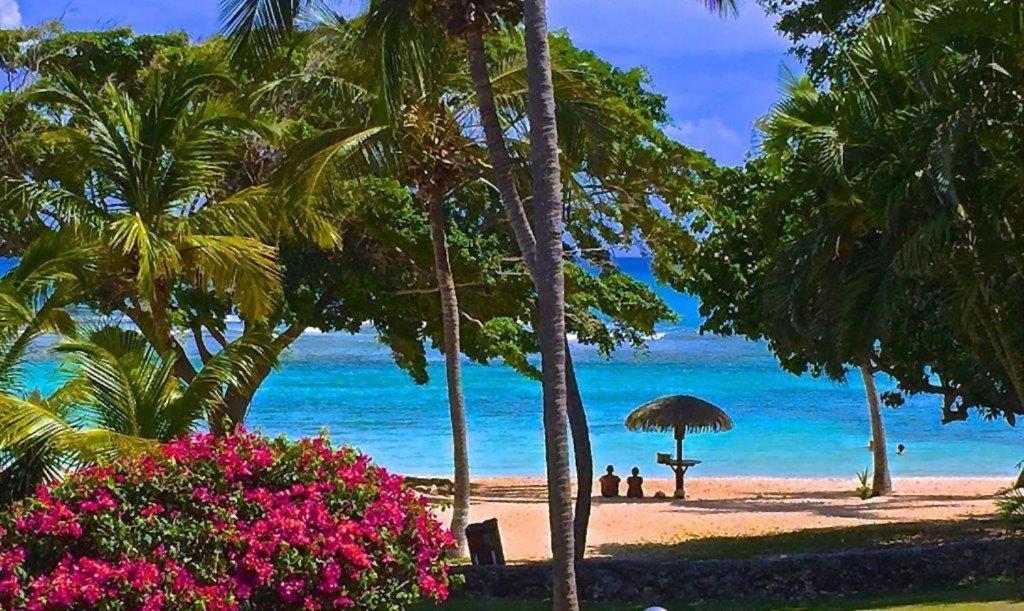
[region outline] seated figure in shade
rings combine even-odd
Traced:
[[[643,479],[639,474],[639,470],[637,467],[633,467],[631,471],[631,476],[627,478],[627,498],[643,498],[644,494],[642,488]]]
[[[603,498],[613,498],[619,496],[619,490],[620,478],[614,474],[614,468],[611,464],[606,467],[606,474],[599,478],[601,494]]]

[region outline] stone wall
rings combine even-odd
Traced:
[[[1024,575],[1024,541],[1013,539],[968,541],[928,546],[890,548],[743,559],[681,561],[589,560],[579,563],[578,584],[581,600],[646,603],[687,602],[742,599],[803,600],[867,592],[885,592],[987,581],[998,577]],[[541,599],[550,597],[550,568],[542,563],[499,567],[459,567],[454,571],[465,576],[466,584],[456,592],[455,596],[480,599],[495,598]]]

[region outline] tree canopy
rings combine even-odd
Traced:
[[[940,4],[910,1],[890,3],[832,53],[831,84],[825,89],[804,78],[792,78],[783,101],[761,122],[764,154],[741,169],[724,170],[713,184],[714,203],[692,222],[706,233],[688,265],[689,279],[682,285],[701,297],[706,330],[766,339],[787,370],[843,377],[846,366],[868,357],[878,370],[893,376],[904,394],[929,393],[941,395],[944,420],[964,419],[971,409],[1012,422],[1022,411],[1022,363],[1024,300],[1024,255],[1020,239],[1024,209],[1021,193],[1022,98],[1021,25],[1024,14],[1019,3],[953,1]]]
[[[380,155],[386,143],[399,144],[391,153],[419,154],[422,126],[406,123],[428,92],[451,121],[475,169],[466,184],[445,196],[452,267],[458,281],[464,355],[484,365],[499,359],[529,377],[537,377],[536,301],[529,275],[489,181],[460,40],[440,37],[432,42],[438,81],[411,91],[389,112],[373,55],[382,49],[356,47],[361,21],[328,23],[293,33],[288,45],[260,65],[230,62],[230,45],[219,37],[193,45],[184,34],[138,35],[124,29],[88,33],[64,32],[58,25],[2,33],[7,80],[0,131],[3,212],[0,216],[1,254],[21,259],[4,281],[16,283],[33,262],[50,258],[51,269],[23,297],[34,304],[5,318],[5,334],[19,351],[43,331],[78,336],[57,324],[78,307],[130,322],[184,390],[200,382],[205,372],[223,366],[221,394],[192,405],[215,426],[221,417],[237,423],[280,354],[307,328],[356,333],[368,322],[415,382],[427,381],[427,349],[441,346],[443,336],[426,214],[414,197],[422,186],[397,158]],[[615,252],[636,247],[653,256],[660,274],[671,272],[661,252],[693,240],[674,219],[694,206],[695,171],[711,167],[711,161],[664,136],[665,98],[652,91],[643,69],[617,69],[560,34],[553,35],[567,191],[567,318],[569,331],[607,356],[621,346],[641,347],[672,312],[649,287],[617,269]],[[514,29],[496,31],[487,48],[521,190],[529,194],[525,108],[525,49],[522,34]],[[234,337],[225,320],[233,313],[242,318],[242,336]],[[12,386],[4,390],[24,400],[32,390]]]

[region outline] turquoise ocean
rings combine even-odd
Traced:
[[[764,343],[699,334],[698,301],[656,283],[642,259],[620,259],[624,271],[652,285],[681,317],[679,322],[660,327],[645,352],[625,348],[609,360],[584,345],[572,344],[590,424],[597,469],[611,462],[622,472],[635,465],[648,476],[667,477],[670,472],[655,464],[655,453],[673,449],[672,435],[626,431],[622,421],[633,407],[660,396],[680,393],[700,396],[722,407],[732,416],[736,428],[728,433],[689,436],[686,441],[686,457],[704,460],[692,474],[723,476],[823,476],[852,478],[870,465],[868,417],[863,387],[857,374],[846,384],[795,376],[781,370]],[[431,353],[430,382],[420,387],[391,362],[389,351],[378,343],[372,328],[353,335],[309,330],[290,349],[255,398],[247,425],[271,435],[310,436],[325,428],[336,442],[355,446],[399,473],[439,476],[451,473],[451,441],[441,354]],[[1024,453],[1022,432],[1001,421],[986,421],[974,413],[969,421],[942,425],[938,397],[920,396],[884,413],[894,476],[977,475],[1013,476]],[[465,364],[464,388],[468,412],[471,468],[474,476],[544,474],[540,386],[502,365]],[[59,372],[44,343],[34,350],[27,368],[28,384],[47,390],[59,383]],[[903,457],[894,455],[898,442],[908,447]],[[892,388],[888,380],[879,380],[881,389]]]

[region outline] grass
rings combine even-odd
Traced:
[[[891,609],[907,611],[933,609],[954,609],[958,611],[984,611],[1002,609],[1024,609],[1020,585],[1007,582],[995,582],[984,585],[904,593],[831,599],[801,604],[766,601],[747,601],[701,605],[697,604],[661,604],[667,609],[674,611],[684,610],[719,611],[797,610],[801,611],[824,610],[849,611],[865,609]],[[417,611],[436,609],[440,611],[540,611],[550,609],[550,603],[543,601],[485,601],[457,600],[438,607],[418,607]],[[582,611],[619,611],[642,610],[644,606],[619,603],[583,604]]]
[[[660,560],[685,559],[742,558],[772,555],[787,555],[809,552],[825,552],[858,548],[873,548],[944,543],[981,538],[1003,537],[1009,535],[1005,522],[993,519],[979,520],[927,521],[805,529],[799,531],[751,536],[709,537],[664,543],[619,544],[602,546],[601,553],[614,558],[638,558]]]

